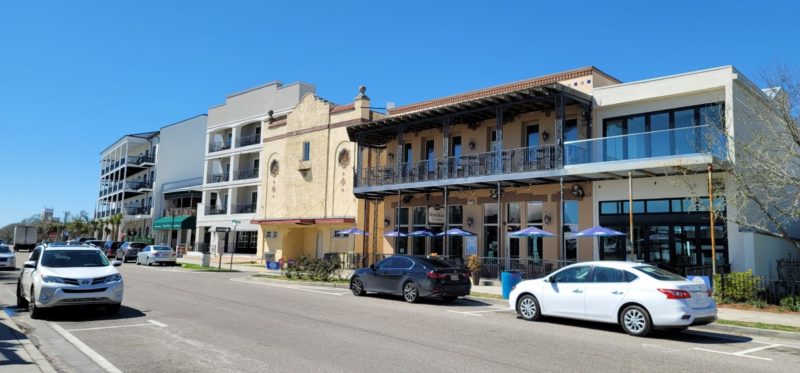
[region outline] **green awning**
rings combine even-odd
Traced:
[[[168,217],[170,216],[161,217],[154,221],[153,226],[153,230],[171,230],[190,229],[194,229],[196,225],[196,217],[189,215],[180,215],[182,216]]]

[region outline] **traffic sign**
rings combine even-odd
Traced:
[[[232,220],[232,223],[235,224],[239,224],[242,222],[239,220]]]
[[[215,232],[220,233],[226,233],[230,232],[231,229],[228,227],[216,227]]]

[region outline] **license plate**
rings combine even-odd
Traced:
[[[451,275],[450,276],[450,280],[453,281],[457,281],[459,280],[459,276],[455,274]]]

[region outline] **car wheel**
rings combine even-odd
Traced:
[[[624,309],[620,317],[620,324],[625,332],[633,336],[638,336],[642,337],[648,335],[652,327],[649,315],[645,309],[639,306],[633,305]]]
[[[443,301],[446,303],[451,303],[455,302],[458,298],[457,296],[447,296],[443,298]]]
[[[29,303],[22,294],[22,287],[20,282],[18,282],[17,291],[17,308],[20,309],[24,309],[28,308],[29,304]]]
[[[541,313],[540,306],[537,299],[532,295],[526,294],[521,296],[517,302],[517,312],[519,316],[528,321],[537,321],[541,319]]]
[[[117,315],[119,312],[121,308],[121,304],[114,304],[112,305],[106,305],[105,308],[105,314],[110,316]]]
[[[355,296],[362,296],[366,294],[366,292],[363,285],[363,282],[359,277],[355,277],[351,280],[350,287],[351,290]]]
[[[146,258],[145,261],[146,266],[150,266],[153,264],[151,263],[149,258]]]
[[[31,288],[30,294],[31,300],[29,303],[30,318],[35,319],[41,319],[43,315],[43,310],[35,305],[35,293],[33,288]]]
[[[135,260],[136,265],[141,265],[141,263],[138,256],[137,257]]]
[[[403,296],[406,301],[410,303],[415,303],[419,301],[419,293],[417,285],[413,281],[409,281],[404,284],[403,289]]]

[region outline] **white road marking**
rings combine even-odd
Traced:
[[[505,307],[497,306],[492,306],[493,309],[486,310],[472,311],[465,311],[449,310],[445,310],[448,312],[472,316],[482,317],[481,313],[504,312],[513,312]]]
[[[148,320],[148,322],[140,324],[120,325],[113,326],[95,327],[89,328],[71,329],[65,331],[71,332],[86,331],[121,328],[132,327],[152,326],[167,327],[167,325],[154,320]]]
[[[772,359],[768,358],[761,357],[748,355],[742,355],[735,353],[726,352],[707,349],[701,348],[694,348],[694,350],[708,352],[716,353],[721,354],[746,358],[757,359],[761,360],[772,361]]]
[[[229,280],[239,282],[266,286],[282,288],[309,292],[330,295],[337,296],[341,296],[348,292],[344,291],[340,293],[336,292],[332,292],[324,291],[302,288],[294,286],[287,285],[273,284],[262,282],[257,282],[249,281],[237,278],[232,278]]]
[[[745,355],[750,353],[764,350],[775,347],[779,347],[782,345],[778,344],[773,344],[771,345],[763,346],[749,349],[741,351],[734,353],[736,355]]]
[[[111,363],[76,337],[59,325],[55,323],[50,323],[53,329],[61,335],[74,346],[106,371],[110,373],[121,373],[123,372]]]
[[[472,313],[468,312],[464,312],[452,310],[445,310],[448,312],[459,314],[466,316],[482,317],[482,315]]]

